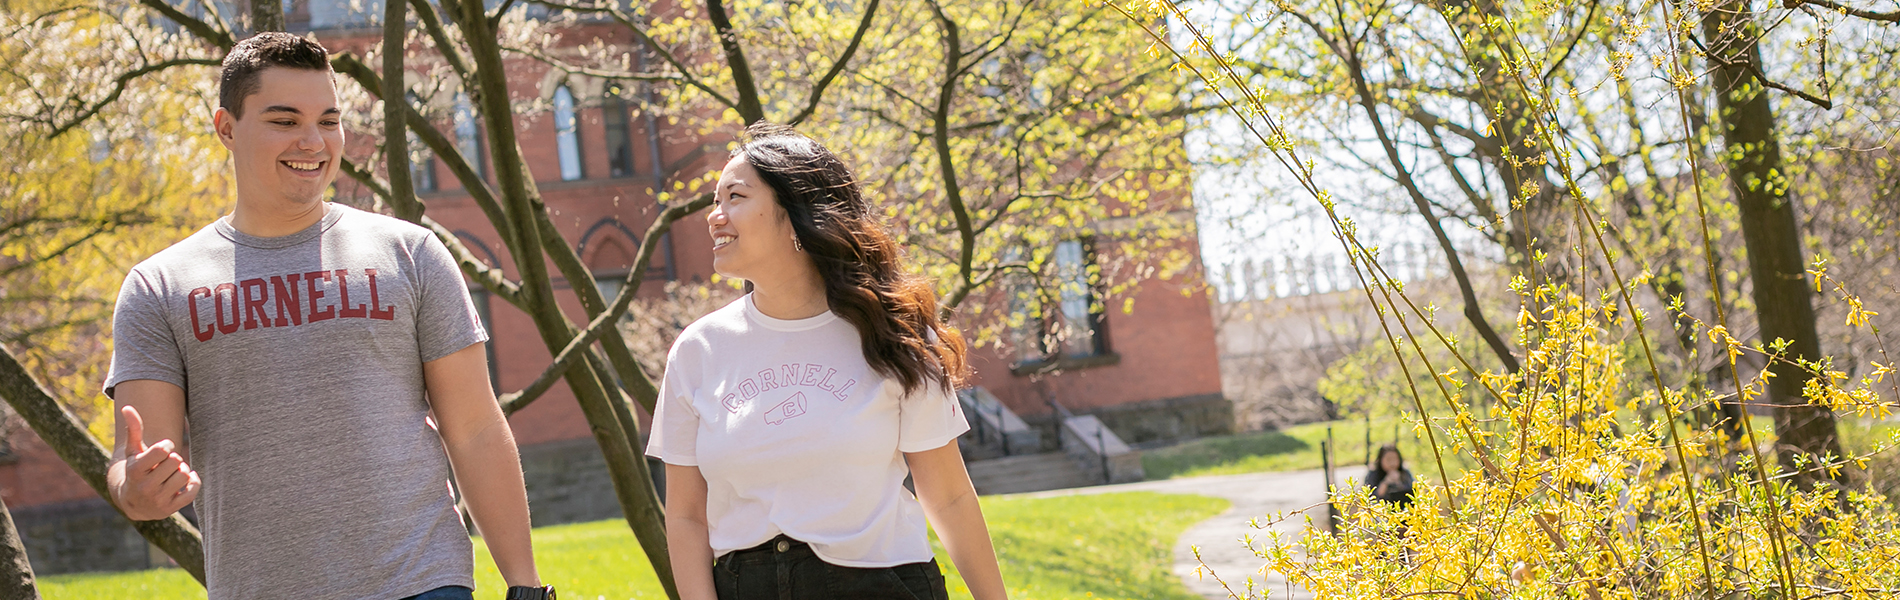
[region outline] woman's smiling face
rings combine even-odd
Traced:
[[[736,156],[725,165],[718,182],[713,205],[706,218],[713,241],[713,268],[719,275],[752,281],[759,276],[782,271],[790,261],[797,259],[800,252],[794,242],[794,231],[784,209],[780,207],[772,188],[760,178],[758,171],[742,156]]]

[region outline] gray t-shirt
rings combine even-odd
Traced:
[[[195,504],[203,531],[209,600],[401,598],[449,584],[472,587],[472,544],[450,497],[450,468],[439,436],[429,423],[422,365],[487,339],[451,254],[428,230],[391,218],[330,203],[325,219],[299,233],[271,239],[244,235],[222,219],[134,267],[122,287],[114,317],[114,352],[105,392],[124,380],[151,379],[177,384],[186,391],[189,460],[204,480]]]

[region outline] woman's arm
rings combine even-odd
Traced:
[[[1007,595],[990,538],[975,492],[960,454],[956,440],[934,450],[905,454],[918,498],[927,517],[976,600],[1003,600]]]
[[[671,565],[676,585],[682,600],[717,600],[712,573],[713,559],[706,516],[707,483],[698,467],[666,464],[666,532]]]

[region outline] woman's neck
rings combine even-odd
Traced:
[[[776,319],[795,320],[818,316],[829,310],[828,301],[822,279],[808,261],[799,261],[803,263],[780,276],[753,280],[753,304],[762,314]]]

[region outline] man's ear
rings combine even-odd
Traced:
[[[233,149],[234,141],[234,129],[237,119],[236,115],[223,107],[217,107],[213,116],[213,125],[216,136],[227,149]]]

